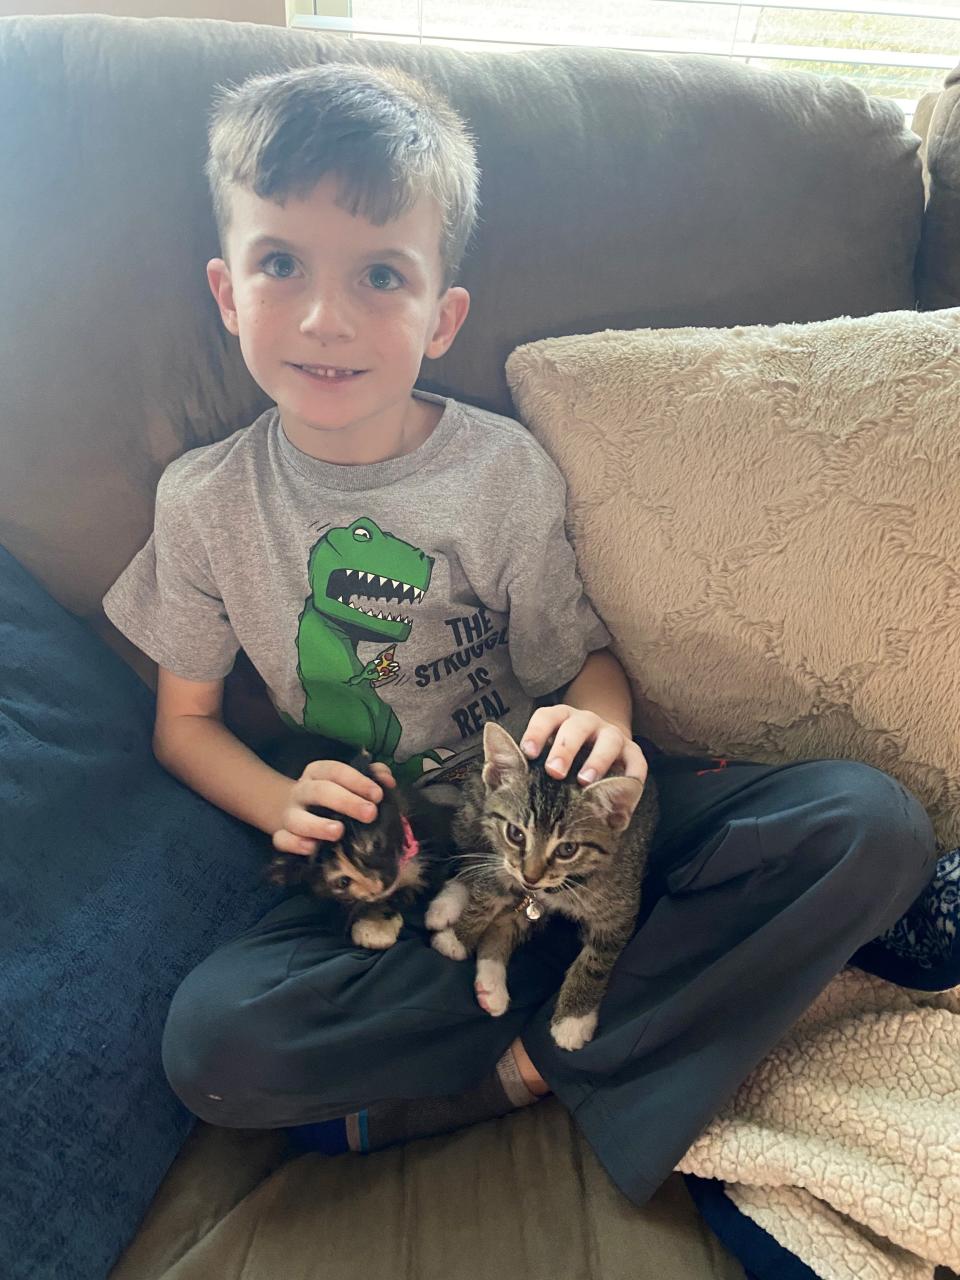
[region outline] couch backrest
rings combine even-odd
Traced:
[[[155,483],[165,464],[184,449],[222,437],[252,419],[266,402],[244,369],[235,340],[224,334],[205,282],[204,264],[218,249],[202,173],[206,120],[214,86],[252,73],[334,59],[395,63],[436,82],[467,117],[478,139],[483,176],[481,227],[461,278],[474,295],[471,317],[448,358],[425,368],[425,384],[509,413],[503,364],[513,346],[536,338],[606,328],[799,321],[911,306],[922,197],[916,137],[904,128],[899,110],[840,80],[754,71],[719,59],[650,57],[601,51],[560,50],[500,55],[339,40],[249,25],[200,21],[70,17],[0,19],[0,226],[4,281],[0,297],[0,539],[70,610],[92,616],[105,589],[149,534]]]

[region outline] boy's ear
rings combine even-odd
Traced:
[[[206,269],[209,286],[218,305],[223,323],[227,330],[236,337],[240,334],[233,294],[232,281],[229,268],[222,258],[214,258],[208,262]]]
[[[440,299],[437,322],[432,336],[425,349],[425,357],[435,359],[445,354],[452,344],[468,313],[470,304],[470,296],[467,290],[460,286],[451,286]]]

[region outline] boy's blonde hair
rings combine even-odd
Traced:
[[[462,119],[441,96],[399,70],[370,68],[346,64],[324,64],[275,75],[255,76],[218,94],[209,132],[210,149],[206,170],[223,251],[230,219],[230,187],[236,185],[280,203],[288,197],[306,198],[325,174],[334,174],[341,182],[340,200],[344,208],[380,226],[406,212],[423,194],[432,197],[441,208],[442,222],[440,253],[443,275],[442,292],[453,283],[475,223],[479,177],[474,144]]]

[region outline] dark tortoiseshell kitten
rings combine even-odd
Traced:
[[[443,855],[450,826],[433,806],[410,799],[397,788],[384,787],[377,818],[369,824],[320,806],[309,806],[309,812],[343,823],[344,833],[338,841],[321,841],[312,856],[276,852],[265,872],[268,879],[279,886],[303,885],[320,898],[336,901],[342,906],[353,943],[369,949],[386,949],[395,943],[404,920],[401,913],[421,892],[438,888],[444,877]],[[344,760],[376,783],[370,755],[365,751]],[[342,748],[325,743],[322,748],[314,745],[307,753],[311,760],[335,758]],[[282,770],[300,775],[308,760],[294,762],[288,757]]]
[[[494,1017],[503,1014],[509,1005],[505,971],[511,955],[540,919],[555,911],[579,923],[583,947],[566,973],[551,1021],[551,1034],[559,1047],[574,1050],[593,1038],[599,1007],[615,962],[632,935],[639,906],[641,883],[658,811],[655,783],[611,775],[584,786],[575,777],[590,751],[583,747],[564,780],[554,779],[543,770],[545,756],[530,762],[507,732],[493,721],[484,726],[484,766],[465,786],[461,806],[454,819],[453,834],[464,869],[441,890],[428,909],[425,922],[434,932],[433,947],[456,960],[477,952],[475,989],[480,1005]]]

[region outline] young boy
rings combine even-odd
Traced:
[[[644,779],[649,763],[632,736],[629,684],[583,591],[564,531],[565,485],[553,464],[519,423],[414,389],[422,358],[444,355],[466,319],[470,297],[454,280],[475,220],[478,173],[463,121],[438,97],[402,75],[334,64],[251,80],[221,97],[212,126],[208,169],[223,254],[206,267],[211,290],[254,378],[276,404],[248,428],[172,462],[158,485],[155,532],[103,601],[110,619],[159,665],[154,751],[168,769],[216,804],[269,834],[276,849],[305,856],[343,830],[308,805],[371,821],[384,786],[421,783],[477,749],[485,720],[500,719],[533,758],[549,743],[548,771],[565,777],[581,745],[590,744],[581,783],[615,769]],[[350,947],[327,906],[297,892],[191,973],[174,996],[164,1038],[164,1064],[173,1088],[193,1111],[213,1123],[246,1127],[310,1126],[321,1150],[366,1150],[506,1112],[552,1090],[570,1107],[614,1179],[638,1203],[650,1196],[712,1114],[837,970],[914,899],[933,869],[933,834],[919,805],[897,782],[863,765],[815,761],[784,767],[663,756],[646,743],[660,783],[662,813],[638,931],[613,977],[595,1040],[574,1054],[557,1049],[547,1032],[551,1002],[576,943],[562,928],[548,931],[513,959],[509,1013],[493,1020],[475,1004],[470,970],[433,952],[416,918],[383,953]],[[241,646],[260,673],[279,712],[291,726],[372,751],[379,786],[338,761],[316,759],[294,780],[274,770],[230,733],[221,721],[223,683]],[[560,704],[537,707],[537,700],[565,687]]]

